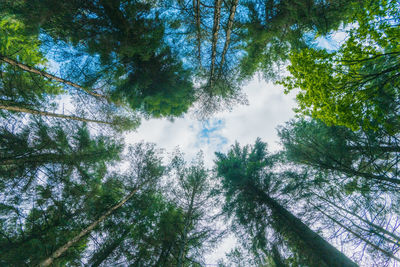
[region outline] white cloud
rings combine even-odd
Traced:
[[[223,112],[214,116],[214,118],[207,121],[198,121],[188,116],[171,121],[164,119],[151,119],[143,122],[137,131],[126,136],[127,143],[132,143],[144,140],[148,142],[154,142],[160,147],[164,148],[168,151],[172,151],[175,147],[179,146],[189,161],[200,149],[204,152],[206,159],[206,164],[211,167],[215,151],[226,151],[230,145],[237,141],[243,145],[253,143],[258,136],[264,141],[268,142],[270,150],[278,150],[276,127],[294,116],[292,109],[295,103],[293,94],[283,95],[283,87],[260,81],[254,80],[244,87],[244,91],[248,96],[250,105],[246,106],[238,106],[234,108],[232,112]]]
[[[126,136],[127,143],[133,143],[143,140],[156,143],[158,146],[167,150],[167,152],[172,152],[178,145],[185,154],[188,161],[192,159],[200,149],[204,152],[206,166],[212,167],[215,151],[220,151],[224,152],[228,149],[230,145],[237,141],[242,145],[249,144],[253,144],[257,137],[268,143],[270,150],[276,151],[279,148],[276,127],[294,116],[292,109],[295,105],[294,94],[284,95],[283,88],[263,81],[254,80],[242,89],[248,95],[249,105],[235,107],[232,112],[223,112],[214,116],[214,118],[207,121],[198,121],[188,116],[176,119],[172,122],[164,119],[153,119],[143,122],[137,131]],[[212,253],[207,256],[207,262],[213,264],[234,246],[235,240],[231,235]]]

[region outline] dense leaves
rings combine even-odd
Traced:
[[[222,0],[137,1],[131,0],[31,0],[5,0],[0,2],[0,266],[203,266],[208,265],[207,256],[227,232],[235,234],[239,242],[218,266],[356,266],[394,266],[400,261],[399,136],[399,2],[392,0],[367,1],[261,0],[254,1]],[[253,146],[235,144],[226,152],[217,152],[214,169],[208,169],[201,152],[190,161],[178,149],[169,160],[154,144],[142,142],[125,146],[122,132],[138,128],[141,118],[181,117],[190,110],[203,119],[247,101],[241,87],[257,74],[285,85],[286,92],[296,91],[299,117],[278,128],[282,149],[272,154],[267,151],[267,145],[258,138]],[[343,33],[344,41],[337,40],[338,29]],[[333,41],[328,47],[322,40],[331,37]],[[288,72],[281,72],[281,66],[288,66]]]

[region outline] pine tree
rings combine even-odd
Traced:
[[[280,203],[278,199],[273,195],[279,187],[279,175],[273,172],[273,168],[276,161],[273,156],[267,154],[266,145],[258,139],[253,147],[246,146],[242,148],[237,144],[232,147],[230,151],[226,154],[217,153],[217,172],[222,184],[222,191],[225,196],[226,202],[224,205],[224,211],[228,214],[235,217],[234,220],[235,227],[245,228],[245,230],[254,241],[256,247],[266,245],[265,229],[269,225],[280,237],[284,239],[287,245],[294,251],[301,254],[309,265],[330,266],[356,266],[356,264],[312,230]]]

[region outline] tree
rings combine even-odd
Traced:
[[[0,175],[4,181],[15,181],[19,183],[22,181],[26,182],[26,187],[39,177],[38,172],[44,172],[47,164],[54,164],[70,166],[72,168],[82,168],[87,164],[100,165],[107,161],[118,159],[118,155],[122,148],[122,145],[105,136],[99,136],[95,139],[92,138],[87,128],[74,124],[69,125],[71,128],[61,126],[60,124],[51,126],[39,120],[30,124],[15,132],[11,131],[6,127],[2,127],[0,132],[1,138],[0,146],[1,150],[0,155],[1,160],[0,165]]]
[[[298,253],[302,254],[308,264],[315,265],[317,264],[325,266],[355,266],[357,265],[311,229],[282,205],[278,201],[273,195],[274,191],[279,188],[279,177],[273,170],[275,161],[273,156],[267,154],[266,145],[258,139],[253,147],[247,146],[241,149],[238,144],[234,145],[227,154],[217,153],[217,158],[216,165],[218,175],[221,179],[222,191],[225,196],[226,202],[224,205],[224,211],[229,215],[235,215],[234,224],[238,227],[246,226],[248,235],[255,240],[255,247],[266,246],[265,231],[268,223],[278,235],[282,237],[288,245]]]
[[[132,173],[128,174],[133,181],[126,184],[129,193],[117,203],[108,208],[100,217],[85,227],[77,234],[66,243],[55,250],[50,256],[45,258],[40,264],[42,266],[49,266],[58,258],[66,252],[69,248],[77,243],[85,236],[94,230],[98,225],[109,217],[114,211],[118,209],[133,197],[137,191],[141,190],[143,186],[147,186],[152,182],[156,182],[164,172],[164,168],[161,164],[161,160],[156,153],[154,146],[147,144],[140,143],[135,146],[130,148],[129,151],[128,156],[130,160]]]
[[[183,219],[181,223],[181,230],[178,235],[177,246],[177,256],[176,266],[181,267],[192,262],[198,265],[203,261],[201,257],[205,250],[220,239],[222,233],[215,228],[211,224],[217,220],[217,217],[212,215],[212,211],[215,207],[215,198],[212,194],[212,186],[209,172],[205,169],[201,153],[189,164],[183,159],[183,155],[177,152],[173,160],[172,164],[176,177],[176,186],[172,189],[172,193],[174,201],[182,210],[183,214]]]
[[[97,247],[94,251],[89,261],[91,266],[108,265],[113,265],[125,259],[130,264],[141,266],[153,266],[162,264],[164,266],[172,266],[176,260],[168,251],[173,250],[176,246],[176,239],[179,232],[183,215],[180,209],[176,207],[173,203],[169,203],[155,188],[150,188],[142,193],[136,194],[132,200],[114,213],[103,226],[95,231],[96,241],[92,244]]]
[[[311,166],[320,170],[325,170],[333,173],[344,174],[344,178],[341,179],[346,185],[348,192],[360,190],[365,193],[369,190],[375,190],[379,187],[386,190],[395,190],[400,182],[397,178],[398,160],[397,154],[398,148],[397,136],[392,136],[384,131],[375,132],[371,130],[354,132],[345,127],[335,126],[327,126],[323,122],[316,120],[298,120],[287,123],[285,127],[280,128],[279,135],[285,148],[285,154],[290,161]]]
[[[392,134],[397,134],[399,125],[398,119],[399,93],[398,71],[399,65],[398,28],[396,24],[398,16],[398,6],[396,1],[367,1],[359,8],[354,22],[358,24],[347,31],[348,39],[337,51],[329,51],[325,49],[311,48],[292,53],[290,57],[291,64],[288,68],[291,74],[280,82],[290,91],[296,88],[301,89],[296,98],[299,104],[297,112],[323,121],[327,124],[345,126],[353,130],[357,130],[361,128],[375,130],[384,129]]]
[[[88,208],[86,204],[90,198],[94,198],[107,170],[107,164],[113,163],[119,156],[122,146],[116,141],[112,141],[111,138],[99,135],[95,137],[91,135],[86,127],[75,124],[50,126],[42,121],[37,121],[20,128],[16,127],[14,129],[3,126],[1,130],[0,158],[0,173],[1,181],[0,188],[2,199],[0,206],[1,219],[0,224],[1,237],[0,242],[0,263],[7,265],[34,265],[39,264],[43,257],[50,256],[54,249],[70,239],[81,231],[82,225],[86,225]],[[84,250],[88,240],[84,237],[65,256],[55,262],[62,265],[66,262],[75,262]]]
[[[286,192],[290,192],[291,198],[296,202],[303,201],[307,203],[302,213],[313,221],[323,226],[321,230],[328,234],[338,242],[350,247],[354,257],[360,261],[373,262],[378,265],[388,264],[390,260],[399,260],[396,252],[400,249],[397,243],[398,235],[396,218],[398,211],[397,206],[399,202],[397,195],[392,193],[397,191],[398,185],[396,181],[398,164],[397,137],[381,131],[360,131],[354,132],[344,126],[327,126],[319,120],[293,120],[280,129],[279,133],[284,147],[282,154],[284,163],[290,170],[290,178],[287,182]],[[320,220],[313,219],[316,213],[321,214]]]
[[[127,130],[137,127],[138,123],[138,119],[130,114],[123,112],[122,107],[117,107],[111,103],[108,97],[96,93],[87,88],[67,80],[48,73],[44,67],[48,65],[47,60],[43,54],[42,45],[43,41],[39,39],[38,33],[32,30],[21,21],[16,19],[14,15],[5,15],[1,22],[3,34],[0,40],[0,70],[1,74],[0,81],[0,90],[2,93],[2,98],[0,102],[1,115],[6,117],[11,115],[7,112],[26,113],[43,116],[82,121],[91,122],[109,126],[118,131]],[[90,96],[99,108],[92,108],[90,116],[85,112],[79,112],[85,115],[69,115],[48,111],[56,107],[55,96],[66,92],[67,86],[76,88],[86,94],[86,97]],[[89,107],[86,102],[79,110],[84,111],[83,107]],[[100,114],[94,117],[91,114],[95,112]],[[63,87],[58,83],[62,83],[66,86]],[[81,99],[86,98],[82,96]]]
[[[342,23],[348,23],[353,15],[357,7],[356,1],[328,1],[330,2],[308,0],[302,1],[293,1],[289,0],[279,1],[268,0],[264,1],[246,1],[243,6],[247,9],[248,19],[244,21],[240,29],[239,35],[244,42],[243,49],[244,55],[240,60],[240,79],[251,79],[257,71],[262,73],[265,79],[274,79],[279,78],[279,72],[281,66],[287,63],[289,53],[312,45],[310,36],[326,36],[330,31],[338,29]]]
[[[95,70],[86,68],[90,75],[80,75],[81,81],[70,81],[75,84],[83,84],[89,88],[102,83],[104,94],[116,104],[126,104],[135,110],[139,110],[148,116],[178,116],[185,113],[194,100],[190,70],[183,66],[182,62],[172,51],[169,46],[164,40],[164,25],[153,5],[149,3],[125,2],[119,0],[85,1],[74,1],[61,5],[53,0],[18,3],[9,3],[8,8],[33,28],[40,28],[56,42],[72,44],[73,49],[87,53],[82,59],[90,57],[96,62]],[[71,71],[77,71],[75,67]],[[78,65],[83,65],[80,61]]]
[[[2,15],[0,22],[0,54],[1,58],[0,63],[0,89],[2,101],[17,101],[32,105],[38,105],[46,98],[45,95],[57,95],[63,92],[61,88],[53,83],[40,77],[33,76],[12,65],[6,63],[3,59],[6,57],[18,57],[19,60],[29,65],[42,65],[46,64],[46,60],[43,54],[40,50],[41,43],[38,39],[38,35],[31,32],[23,22],[8,14],[9,15]]]

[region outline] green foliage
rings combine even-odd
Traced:
[[[41,121],[36,121],[23,128],[19,131],[14,133],[5,127],[1,128],[0,135],[2,136],[0,144],[1,151],[0,156],[2,163],[0,167],[0,174],[3,182],[20,180],[20,183],[24,182],[27,186],[37,179],[39,169],[44,168],[49,164],[58,164],[60,167],[64,165],[74,167],[86,175],[90,177],[90,164],[103,168],[105,167],[104,162],[118,159],[118,155],[123,146],[113,141],[108,137],[102,136],[92,139],[87,128],[72,124],[72,129],[68,129],[59,125],[50,126]],[[74,125],[78,129],[73,129]]]
[[[15,13],[34,28],[38,27],[55,40],[70,43],[77,49],[99,59],[96,74],[91,73],[90,84],[85,77],[82,83],[91,86],[106,83],[107,91],[114,103],[121,104],[127,103],[132,109],[141,111],[147,116],[159,117],[164,116],[179,116],[186,112],[194,100],[194,96],[190,71],[184,67],[179,59],[164,41],[164,23],[154,11],[151,3],[137,2],[123,3],[117,0],[87,1],[70,1],[61,5],[57,1],[48,0],[46,1],[31,1],[21,4],[11,5]]]
[[[292,162],[306,165],[322,171],[327,171],[337,176],[337,179],[344,183],[344,190],[350,193],[357,191],[364,195],[368,195],[373,188],[373,192],[378,188],[385,190],[394,190],[389,188],[393,186],[396,188],[400,182],[396,175],[398,168],[397,154],[399,150],[396,136],[394,137],[383,131],[360,131],[354,132],[347,128],[342,126],[327,126],[323,122],[316,120],[299,120],[295,121],[291,121],[279,130],[279,135],[284,146],[284,153],[288,160]],[[340,174],[345,174],[339,180]]]
[[[43,78],[32,75],[8,64],[2,61],[1,57],[6,57],[17,60],[22,63],[32,67],[37,66],[44,66],[47,62],[40,50],[41,43],[38,39],[38,34],[30,31],[22,21],[18,20],[15,16],[9,15],[5,15],[0,18],[0,91],[2,96],[2,100],[12,100],[29,104],[36,104],[47,97],[47,95],[56,95],[62,93],[61,87]]]
[[[345,126],[353,130],[357,130],[361,128],[377,130],[382,128],[393,134],[398,132],[399,123],[398,119],[399,91],[400,86],[398,77],[400,47],[399,30],[396,24],[398,16],[398,4],[394,1],[379,1],[379,3],[372,1],[372,5],[365,3],[357,14],[354,26],[347,32],[349,36],[345,43],[336,51],[330,52],[313,48],[304,49],[299,52],[293,51],[290,58],[291,64],[288,68],[291,74],[280,82],[290,91],[297,88],[301,89],[296,98],[299,104],[298,113],[322,120],[329,125],[340,125]]]
[[[308,0],[300,1],[271,1],[262,2],[252,1],[247,1],[245,4],[248,10],[248,15],[249,19],[242,26],[240,35],[243,39],[243,49],[246,54],[240,61],[240,75],[241,79],[251,79],[256,72],[260,71],[266,79],[275,79],[281,65],[286,62],[291,51],[297,51],[310,45],[310,35],[325,35],[333,30],[337,30],[341,24],[348,22],[352,14],[352,10],[356,5],[349,1],[341,1],[343,0],[325,2]]]

